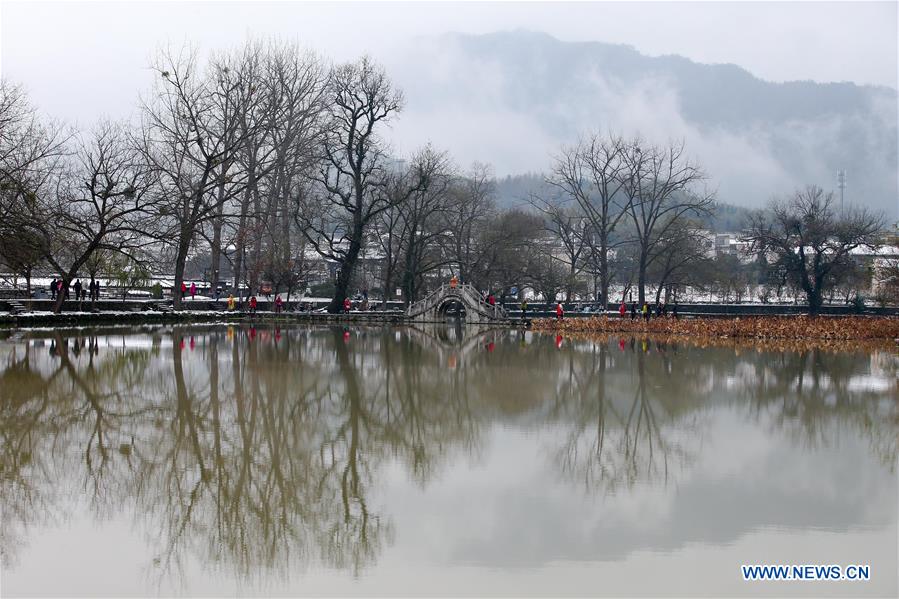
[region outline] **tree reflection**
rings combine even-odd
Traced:
[[[569,354],[567,375],[557,389],[553,417],[568,423],[566,438],[556,455],[561,473],[581,483],[585,489],[612,492],[630,488],[639,482],[668,481],[673,465],[682,468],[688,465],[698,451],[701,411],[697,410],[704,402],[702,391],[704,377],[696,375],[694,363],[678,359],[677,347],[633,339],[619,343],[620,352],[610,353],[610,338],[583,344],[588,349],[586,357],[578,356],[577,349]],[[676,374],[672,374],[672,361],[677,365]]]
[[[848,429],[869,440],[873,453],[894,473],[899,452],[899,392],[898,386],[899,355],[891,352],[857,353],[835,353],[818,348],[778,354],[775,361],[759,353],[745,357],[748,365],[740,371],[741,381],[752,402],[752,413],[755,419],[783,432],[790,438],[808,448],[837,445],[840,436]],[[876,375],[871,369],[881,370]]]
[[[28,527],[77,508],[64,491],[75,488],[97,518],[138,517],[155,552],[154,571],[161,581],[182,569],[188,558],[223,565],[241,579],[280,576],[317,562],[360,575],[394,539],[393,515],[377,501],[387,470],[395,464],[424,488],[458,455],[477,454],[494,421],[543,431],[553,425],[565,435],[552,454],[561,474],[593,491],[623,492],[642,482],[668,482],[700,452],[705,414],[713,401],[730,401],[773,429],[812,444],[834,441],[832,423],[848,424],[871,440],[873,450],[894,467],[897,420],[895,388],[868,391],[858,384],[876,365],[881,379],[897,372],[896,356],[805,352],[779,354],[691,349],[645,340],[566,341],[558,351],[550,338],[494,330],[465,335],[447,330],[175,327],[140,336],[111,332],[86,335],[40,334],[0,345],[3,528],[0,543],[7,568],[28,537]]]

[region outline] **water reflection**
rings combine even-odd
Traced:
[[[503,526],[520,531],[523,522],[542,522],[541,547],[521,557],[521,563],[545,563],[557,559],[617,559],[636,549],[668,550],[695,539],[723,543],[766,525],[839,529],[884,523],[884,512],[861,513],[858,493],[835,494],[820,481],[798,490],[776,471],[703,478],[692,471],[697,460],[716,461],[704,452],[722,427],[754,432],[747,444],[774,437],[791,447],[774,455],[785,468],[802,469],[815,462],[807,454],[819,448],[844,448],[851,462],[857,440],[879,461],[878,472],[848,467],[838,475],[842,485],[862,481],[870,492],[895,491],[898,356],[888,353],[769,352],[697,347],[630,338],[583,340],[496,330],[404,328],[400,329],[211,327],[21,333],[0,343],[0,400],[2,404],[2,567],[14,568],[34,526],[61,522],[86,510],[99,522],[127,515],[139,523],[154,553],[152,571],[160,580],[175,575],[190,558],[220,565],[235,578],[286,577],[288,572],[321,564],[358,576],[398,540],[392,506],[381,501],[387,471],[397,466],[423,490],[452,470],[485,460],[517,443],[503,431],[526,431],[543,450],[541,466],[553,476],[538,483],[607,506],[636,496],[638,488],[681,489],[668,507],[675,516],[649,530],[637,530],[622,520],[606,519],[592,527],[581,526],[560,503],[506,504],[494,539],[486,545],[460,544],[466,560],[489,565],[514,562],[522,544],[501,534]]]

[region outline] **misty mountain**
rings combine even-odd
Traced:
[[[755,208],[774,196],[787,194],[797,187],[812,183],[836,190],[838,170],[847,171],[846,201],[864,204],[886,212],[891,220],[899,216],[897,181],[897,90],[851,83],[767,82],[737,66],[700,64],[679,56],[644,56],[631,47],[593,42],[564,42],[542,33],[518,31],[475,35],[452,34],[417,40],[389,67],[406,94],[407,109],[395,128],[401,138],[424,137],[447,149],[462,163],[477,160],[494,164],[498,175],[548,171],[552,153],[589,131],[608,130],[662,144],[683,138],[689,154],[701,162],[720,201]]]

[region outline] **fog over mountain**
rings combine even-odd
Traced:
[[[547,171],[551,154],[590,130],[608,130],[658,143],[684,139],[689,154],[702,162],[721,201],[746,206],[760,206],[770,198],[811,182],[836,191],[838,170],[847,170],[846,200],[885,211],[891,220],[899,216],[897,181],[897,90],[851,83],[767,82],[732,64],[705,65],[677,56],[647,57],[628,46],[591,42],[563,42],[543,33],[516,31],[479,35],[453,34],[418,38],[386,61],[390,72],[407,94],[406,110],[394,126],[394,140],[429,138],[436,146],[446,148],[464,165],[474,160],[492,163],[498,175]]]

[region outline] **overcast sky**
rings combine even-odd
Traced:
[[[167,43],[178,45],[188,41],[208,50],[237,45],[249,35],[272,35],[297,40],[336,60],[349,59],[364,52],[386,57],[407,39],[453,31],[477,33],[520,28],[545,31],[563,40],[592,40],[630,44],[648,55],[678,53],[700,62],[733,62],[768,80],[848,81],[897,86],[897,3],[827,2],[641,2],[541,3],[533,2],[455,3],[432,2],[396,3],[370,2],[43,2],[32,0],[27,2],[3,1],[0,7],[3,76],[25,84],[41,108],[57,117],[89,122],[101,114],[117,118],[132,112],[138,92],[149,85],[148,61],[155,48]]]

